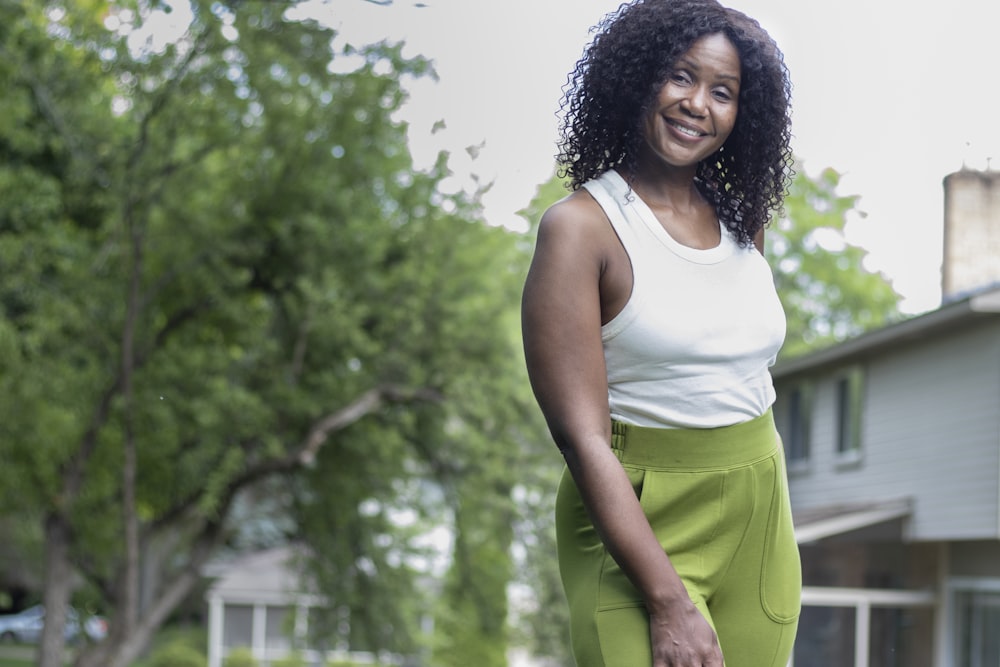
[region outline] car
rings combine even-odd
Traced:
[[[40,640],[45,617],[44,606],[36,605],[17,613],[5,615],[0,615],[0,641],[7,643],[13,642],[30,643],[36,643]],[[83,627],[83,632],[91,641],[100,641],[107,635],[107,622],[103,617],[91,615],[84,620]],[[74,608],[68,608],[64,631],[64,636],[67,642],[77,641],[81,635],[80,615]]]

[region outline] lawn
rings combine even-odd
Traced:
[[[23,659],[11,657],[0,657],[0,667],[32,667],[35,663],[33,658],[27,659]],[[71,664],[68,660],[65,664],[69,665]]]
[[[0,647],[0,667],[33,667],[35,664],[35,656],[36,646],[25,644],[2,644]],[[69,665],[72,663],[68,659],[64,664]]]
[[[161,644],[184,643],[203,651],[207,641],[206,631],[199,626],[182,626],[165,627],[158,635],[153,643],[153,650]],[[34,667],[36,646],[29,644],[14,643],[10,644],[0,642],[0,667]],[[133,667],[144,667],[145,660],[141,659],[133,663]],[[71,665],[71,658],[64,663],[67,667]]]

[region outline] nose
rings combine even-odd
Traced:
[[[689,94],[684,98],[682,107],[686,112],[695,117],[703,117],[706,115],[710,91],[702,86],[696,86],[690,89]]]

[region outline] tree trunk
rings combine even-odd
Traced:
[[[38,649],[38,667],[62,667],[65,650],[65,629],[71,592],[72,570],[69,557],[70,537],[70,528],[65,518],[61,515],[54,513],[45,518],[45,571],[46,583],[44,588],[43,603],[46,613],[45,619]]]
[[[74,667],[128,667],[143,655],[157,631],[202,579],[202,568],[215,552],[223,535],[224,519],[204,525],[194,542],[187,550],[189,560],[184,569],[168,581],[163,571],[170,559],[158,558],[131,566],[138,572],[143,565],[147,566],[148,598],[142,605],[137,617],[129,630],[114,617],[108,638],[100,643],[87,647],[75,658]],[[233,480],[218,511],[220,518],[228,516],[230,505],[236,493],[251,484],[279,471],[297,468],[308,464],[327,441],[330,433],[343,429],[375,411],[387,401],[400,402],[419,400],[441,400],[436,392],[425,389],[414,390],[388,385],[365,392],[352,402],[316,422],[302,445],[285,459],[262,463],[243,477]],[[175,526],[182,524],[186,519],[179,517],[170,523]],[[118,602],[119,613],[129,605]],[[133,576],[126,572],[121,572],[122,577]],[[44,667],[57,667],[53,664]]]
[[[156,633],[170,615],[190,594],[201,580],[203,566],[215,551],[221,535],[221,526],[216,525],[207,529],[191,550],[191,559],[186,568],[162,587],[149,607],[144,610],[130,634],[112,631],[105,641],[89,647],[78,655],[73,667],[128,667],[142,656]]]
[[[123,426],[122,505],[124,548],[123,592],[117,621],[123,637],[132,637],[138,621],[139,607],[139,525],[136,494],[137,460],[137,448],[134,424],[134,403],[133,376],[135,368],[135,343],[140,304],[141,278],[143,267],[143,226],[137,221],[130,196],[124,215],[131,246],[131,262],[126,302],[126,314],[122,336],[121,373],[123,410],[122,414]]]

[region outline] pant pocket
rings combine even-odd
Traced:
[[[604,667],[644,667],[652,664],[652,656],[650,643],[648,615],[643,605],[635,605],[598,611],[596,621],[599,643]]]
[[[773,477],[772,494],[765,535],[765,542],[760,583],[761,604],[766,614],[774,621],[780,623],[791,623],[797,619],[800,611],[802,579],[799,553],[795,538],[785,473],[779,457],[772,459],[771,473]]]

